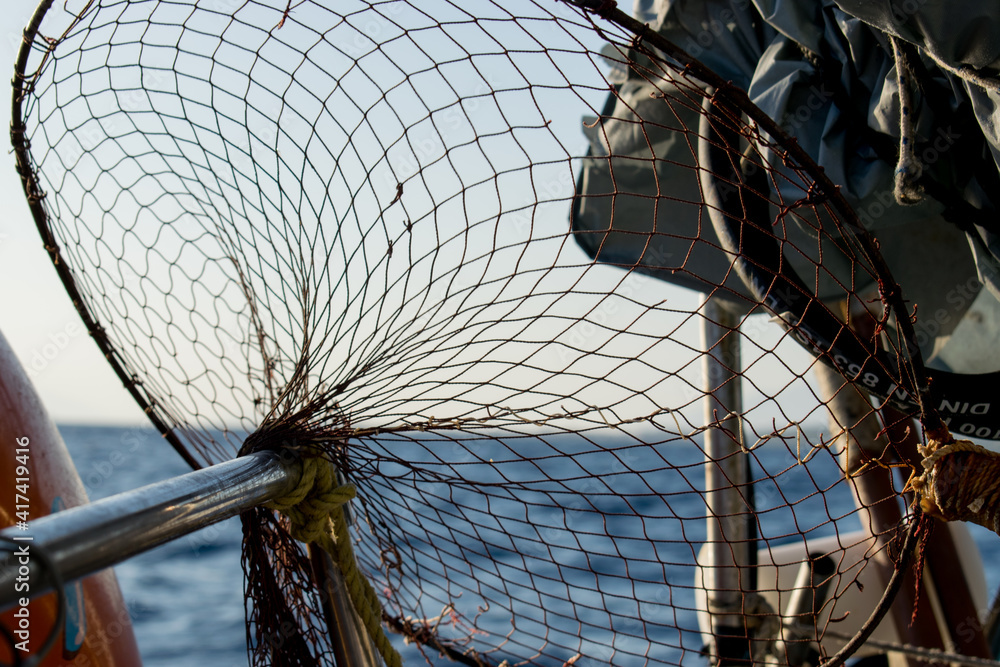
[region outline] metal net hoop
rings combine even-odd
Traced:
[[[321,3],[92,0],[60,7],[44,2],[27,32],[17,67],[12,137],[32,212],[57,270],[88,328],[123,382],[167,440],[196,468],[264,447],[327,458],[358,489],[350,531],[359,563],[381,599],[383,623],[412,642],[406,658],[446,656],[470,664],[686,664],[714,636],[701,619],[718,597],[755,607],[736,639],[749,659],[802,660],[794,647],[828,657],[844,647],[844,611],[860,603],[847,636],[875,629],[854,620],[889,606],[854,596],[860,580],[890,601],[903,584],[918,525],[903,486],[918,461],[915,420],[939,430],[941,398],[972,405],[992,375],[974,380],[925,369],[904,295],[873,239],[836,186],[782,128],[728,83],[656,32],[604,3]],[[310,549],[291,538],[287,521],[262,508],[244,517],[250,654],[253,664],[330,662],[334,649],[322,630],[324,602],[313,583]],[[796,573],[812,568],[825,574],[807,584],[818,600],[799,636],[781,632]],[[702,567],[712,543],[739,554],[727,567]],[[965,414],[972,429],[992,428],[989,415]],[[869,520],[874,506],[895,508],[880,522]],[[786,559],[760,568],[760,553]]]

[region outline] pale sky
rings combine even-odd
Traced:
[[[5,204],[0,227],[0,329],[22,361],[53,418],[59,423],[144,424],[148,422],[121,384],[84,328],[62,286],[42,244],[26,203],[9,148],[0,164],[0,196]],[[11,73],[23,27],[27,23],[33,10],[30,3],[8,3],[9,18],[0,47],[0,58]],[[5,87],[4,99],[0,106],[4,111],[5,127],[9,127],[10,89]],[[694,308],[698,298],[685,290],[680,296]],[[4,136],[5,145],[9,146],[9,137]],[[796,349],[798,356],[808,359]]]
[[[0,199],[3,203],[0,228],[0,329],[27,369],[51,416],[59,423],[136,424],[148,423],[84,329],[45,252],[26,203],[15,168],[9,140],[10,87],[7,83],[2,96],[3,157],[0,161]],[[0,42],[0,55],[6,83],[10,81],[22,30],[34,10],[34,2],[4,2],[5,19]]]

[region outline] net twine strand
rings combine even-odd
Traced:
[[[381,625],[383,610],[374,588],[358,567],[344,513],[344,506],[356,496],[356,487],[353,483],[339,484],[336,465],[320,455],[302,458],[302,473],[297,487],[289,494],[270,501],[265,506],[281,513],[289,519],[291,537],[302,542],[318,545],[330,555],[341,571],[353,606],[368,634],[387,667],[401,667],[402,659],[387,637]]]

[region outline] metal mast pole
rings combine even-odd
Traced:
[[[752,500],[746,495],[750,488],[749,464],[741,445],[742,439],[740,371],[741,367],[738,330],[740,319],[732,308],[713,298],[707,296],[701,306],[705,404],[705,420],[710,426],[704,433],[707,527],[705,561],[702,567],[713,638],[712,659],[717,665],[747,664],[751,654],[750,639],[752,635],[747,626],[746,596],[753,591],[752,568],[754,558]]]

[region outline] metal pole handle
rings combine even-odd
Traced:
[[[27,565],[31,598],[53,590],[53,570],[64,583],[89,575],[164,543],[208,526],[291,491],[301,476],[301,466],[295,458],[268,451],[262,451],[54,514],[31,521],[26,530],[12,527],[0,531],[0,538],[15,545],[15,557],[0,569],[0,611],[9,607],[25,594],[15,591],[15,578],[24,575],[20,565]],[[40,550],[48,559],[31,556]]]

